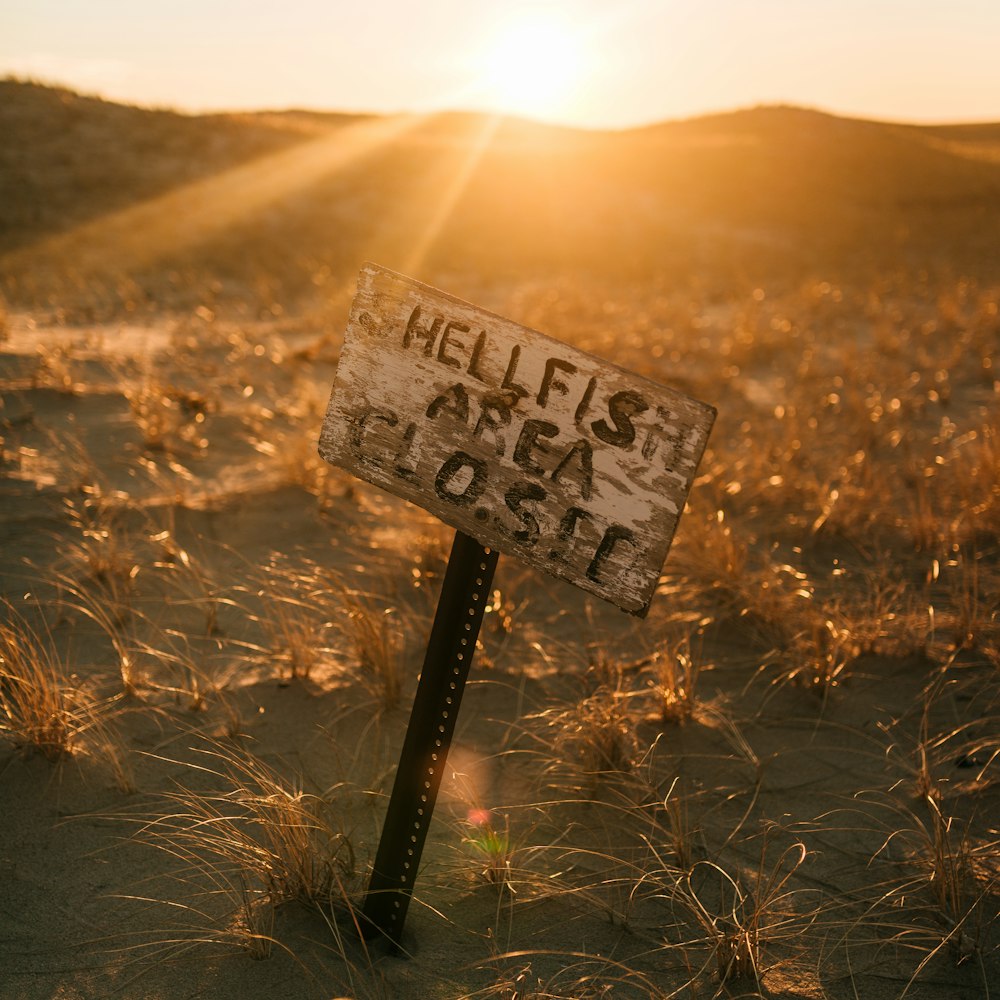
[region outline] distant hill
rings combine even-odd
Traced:
[[[296,112],[194,116],[122,105],[64,89],[0,79],[0,176],[0,254],[80,222],[293,144],[320,129],[357,120],[357,116]]]
[[[306,308],[334,282],[349,280],[366,257],[429,278],[459,274],[498,279],[565,275],[593,280],[693,280],[720,286],[821,276],[842,280],[868,273],[946,273],[1000,280],[1000,124],[922,127],[847,119],[793,107],[763,107],[617,132],[582,131],[462,113],[386,118],[294,111],[199,116],[129,107],[38,84],[0,81],[0,266],[5,294],[12,304],[89,304],[99,312],[228,300],[280,303],[285,309]]]

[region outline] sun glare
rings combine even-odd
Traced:
[[[510,23],[496,35],[484,58],[483,89],[484,97],[497,111],[543,117],[557,115],[571,108],[585,68],[585,51],[580,37],[569,22],[550,15],[535,14],[524,16]]]

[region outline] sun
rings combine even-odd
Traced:
[[[482,91],[484,99],[497,111],[536,117],[556,117],[572,108],[586,65],[585,47],[580,35],[569,20],[539,12],[520,16],[500,29],[491,42],[482,62]]]

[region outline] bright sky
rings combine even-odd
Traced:
[[[850,115],[910,121],[1000,120],[1000,2],[996,0],[719,0],[539,0],[535,2],[466,0],[173,0],[168,4],[119,0],[0,0],[0,75],[27,76],[120,100],[190,110],[297,107],[388,112],[460,108],[499,110],[580,126],[619,127],[764,103],[793,103]]]

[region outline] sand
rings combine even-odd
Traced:
[[[218,163],[200,162],[177,188],[132,151],[140,187],[82,190],[66,225],[40,205],[8,233],[0,355],[0,578],[7,659],[0,703],[0,998],[86,998],[584,997],[981,998],[1000,991],[996,920],[1000,910],[997,398],[997,284],[971,241],[992,238],[965,208],[921,201],[930,146],[927,136],[784,109],[621,138],[563,136],[508,123],[481,164],[483,122],[454,116],[414,123],[259,121]],[[502,555],[399,953],[355,933],[453,532],[425,512],[324,464],[315,453],[358,267],[373,256],[423,280],[718,406],[719,420],[645,622]],[[706,169],[717,131],[753,134],[743,189],[778,130],[793,159],[759,205]],[[795,130],[802,120],[863,139],[844,141],[807,226],[795,212],[812,197],[795,186],[821,142]],[[144,128],[173,129],[196,149],[210,122],[138,118],[120,132],[110,106],[81,108],[40,88],[31,98],[91,116],[127,149]],[[236,179],[247,204],[209,207],[201,229],[184,237],[164,209]],[[22,694],[46,685],[58,694],[63,746],[28,732]],[[957,145],[945,180],[936,145],[934,184],[979,193],[994,166]],[[867,142],[883,142],[913,198],[900,208],[893,186],[861,169]],[[528,232],[496,192],[509,169],[547,223]],[[328,129],[389,141],[381,160],[368,147],[342,157]],[[674,173],[659,189],[629,143],[649,142]],[[554,188],[541,164],[580,165],[579,190]],[[275,164],[308,168],[311,187],[288,195]],[[629,247],[667,247],[654,274],[629,256]],[[120,230],[139,244],[149,222],[143,260],[118,259]],[[47,669],[28,679],[10,637]],[[646,206],[628,233],[617,225],[622,207]],[[451,188],[456,149],[471,186]],[[43,165],[63,161],[25,138]],[[320,168],[327,149],[339,156],[329,179]],[[677,184],[704,197],[675,204]]]

